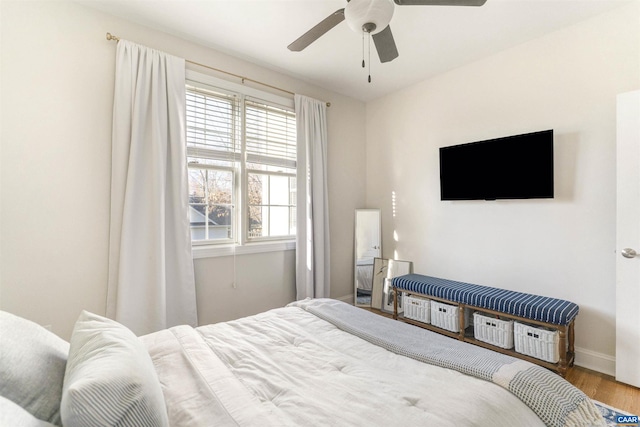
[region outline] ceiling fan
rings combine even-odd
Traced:
[[[371,35],[380,59],[382,63],[388,62],[398,57],[398,53],[389,24],[393,15],[395,4],[402,6],[406,5],[429,6],[433,5],[454,6],[482,6],[487,0],[361,0],[348,0],[345,8],[336,11],[316,25],[288,46],[290,51],[301,51],[341,22],[346,19],[348,25],[354,32]]]

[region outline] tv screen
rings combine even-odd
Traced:
[[[537,132],[488,140],[440,148],[440,176],[441,200],[483,200],[549,198],[554,198],[553,159],[553,129]]]

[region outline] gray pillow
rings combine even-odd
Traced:
[[[108,426],[130,426],[134,427],[157,426],[168,426],[168,418],[162,390],[150,356],[141,342],[130,330],[117,322],[88,312],[83,311],[76,323],[71,338],[69,355],[64,382],[61,409],[62,420],[65,427]]]
[[[0,426],[23,427],[53,427],[54,425],[35,417],[17,404],[10,400],[0,396]]]
[[[0,395],[15,403],[37,418],[54,424],[61,425],[60,404],[66,362],[69,349],[69,344],[42,326],[4,311],[0,311],[0,336],[2,340],[0,347]]]

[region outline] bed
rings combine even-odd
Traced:
[[[138,338],[117,322],[84,311],[79,317],[69,345],[37,325],[7,313],[0,315],[0,332],[3,336],[0,373],[0,421],[1,425],[130,426],[372,426],[381,425],[486,426],[572,426],[605,425],[597,409],[585,395],[557,375],[538,366],[377,315],[335,300],[319,299],[296,302],[284,307],[239,320],[197,327],[178,326]],[[6,338],[33,336],[27,356],[10,356]],[[29,396],[28,388],[35,388],[42,403]],[[55,359],[36,369],[34,365],[50,356]],[[28,363],[26,373],[10,365]],[[13,418],[14,424],[7,424],[8,410]]]

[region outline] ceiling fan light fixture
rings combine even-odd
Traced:
[[[344,15],[348,25],[354,32],[359,33],[364,31],[373,35],[383,31],[389,24],[393,15],[394,9],[394,4],[392,0],[350,0],[347,4],[344,11]]]

